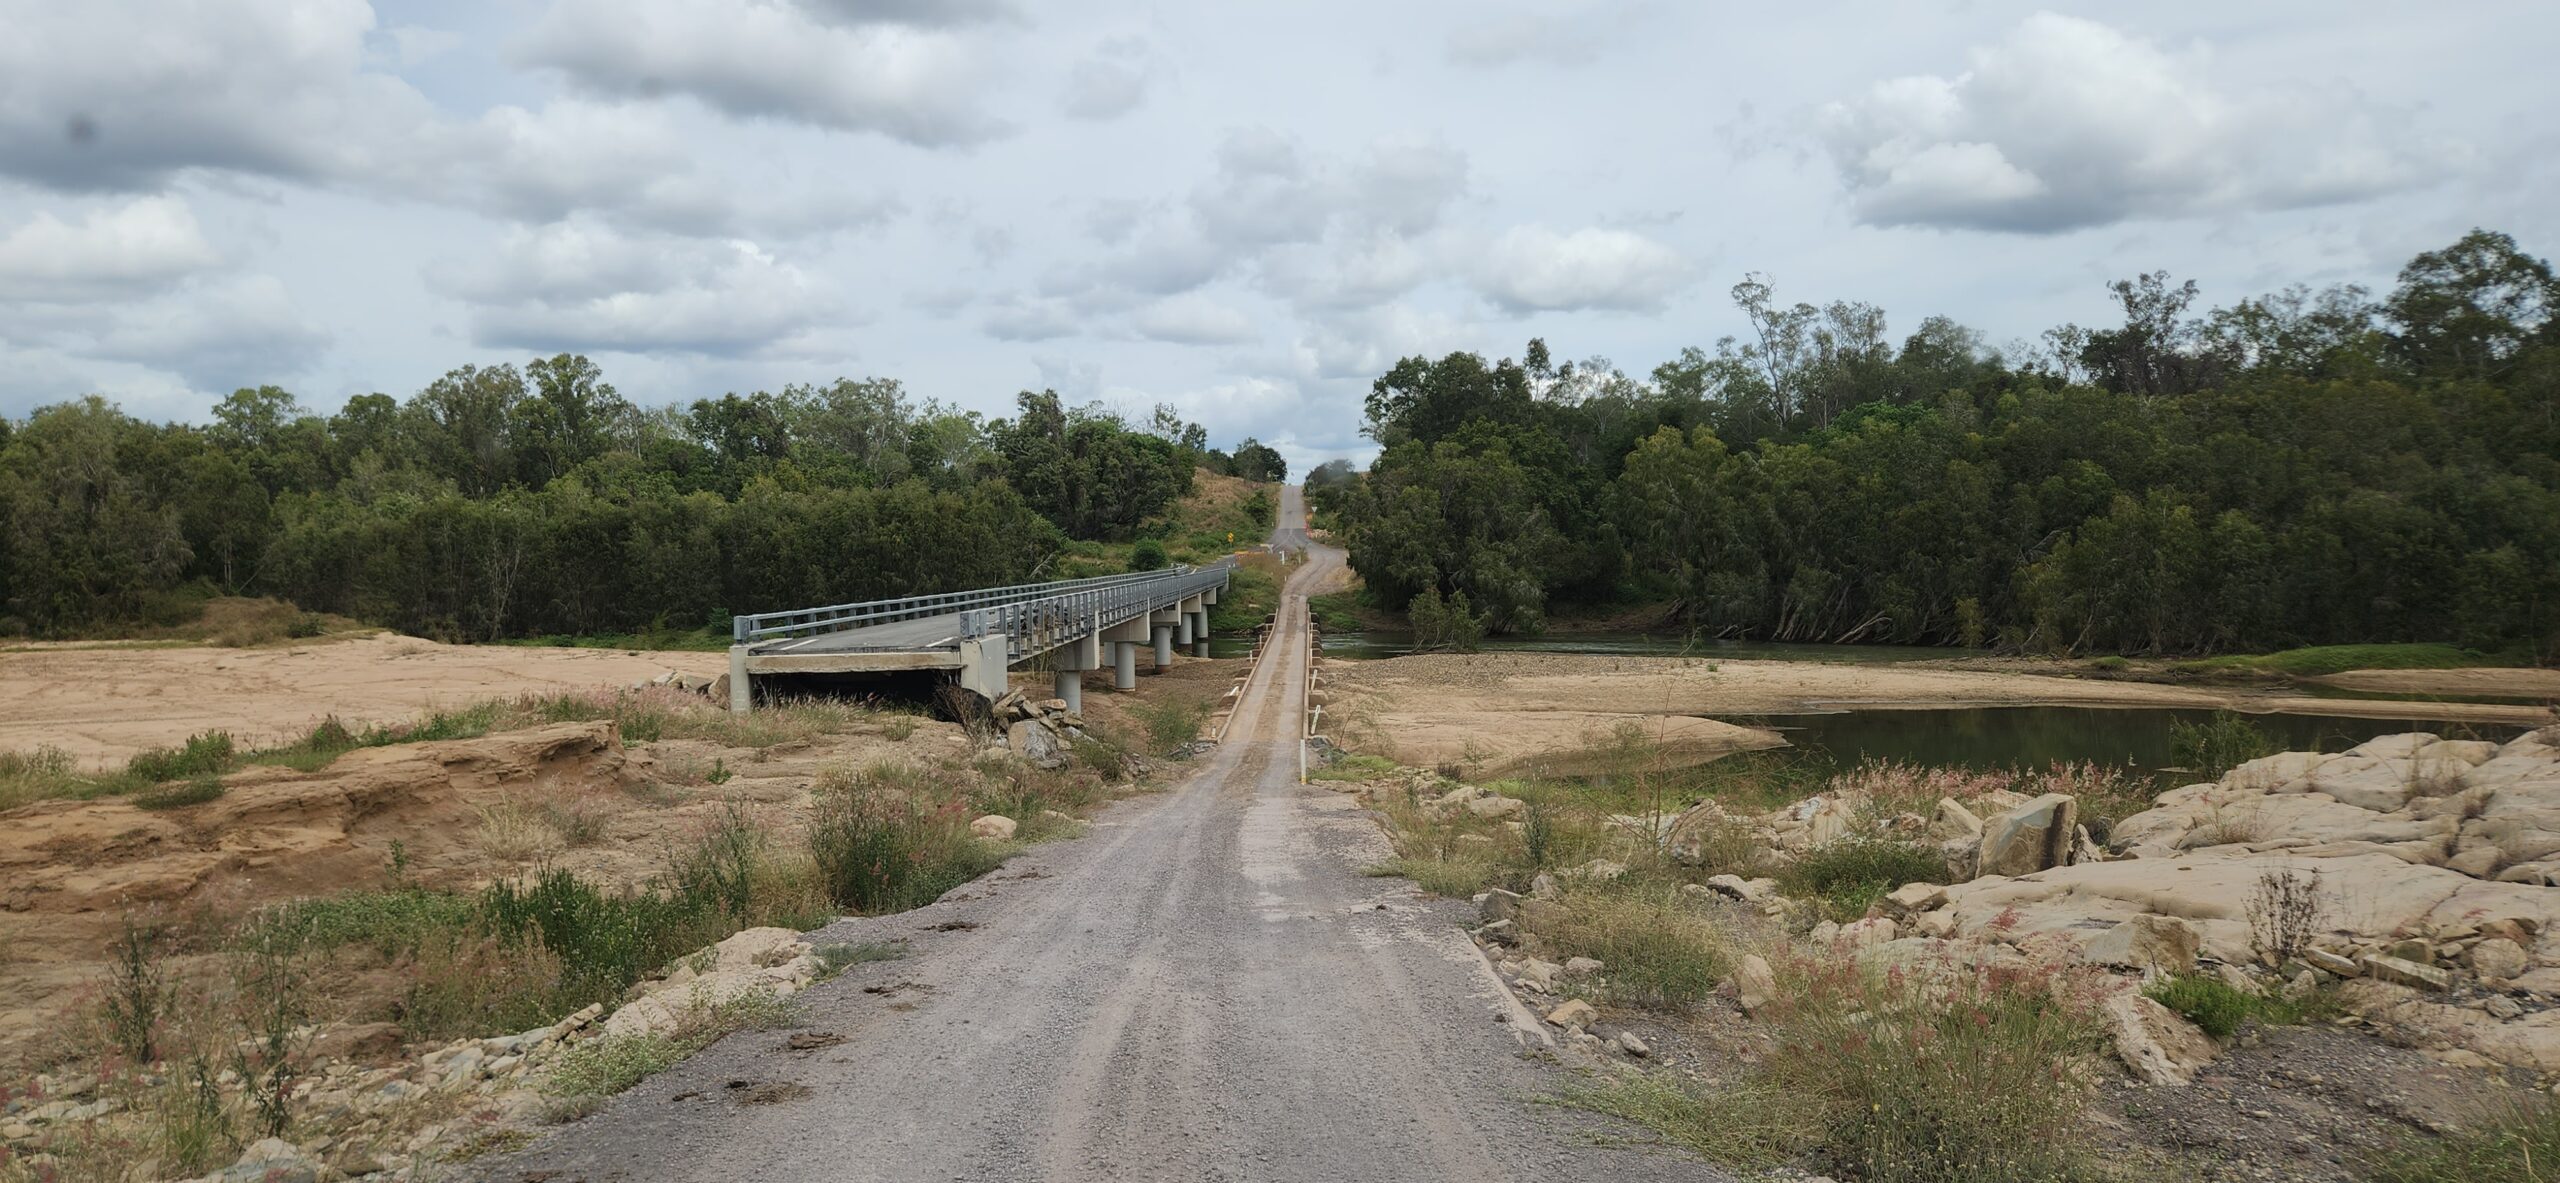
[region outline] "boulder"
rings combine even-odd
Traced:
[[[2523,974],[2530,966],[2530,958],[2524,949],[2515,942],[2502,938],[2489,938],[2475,943],[2465,954],[2465,963],[2481,981],[2492,983],[2507,981]]]
[[[1569,976],[1588,977],[1600,974],[1604,968],[1604,963],[1597,959],[1579,956],[1569,958],[1563,967],[1563,972]]]
[[[1906,916],[1912,914],[1930,911],[1943,906],[1947,901],[1947,889],[1941,885],[1922,883],[1905,884],[1886,895],[1885,902],[1891,914]]]
[[[2103,1011],[2117,1055],[2138,1079],[2153,1085],[2182,1086],[2191,1082],[2197,1070],[2212,1060],[2217,1049],[2205,1034],[2182,1017],[2138,992],[2124,991],[2107,998]]]
[[[2022,876],[2066,864],[2076,823],[2076,800],[2067,794],[2049,793],[2030,801],[1985,824],[1979,846],[1979,856],[1976,866],[1978,875]]]
[[[1985,823],[1964,805],[1952,798],[1941,797],[1926,828],[1930,838],[1942,841],[1978,839]]]
[[[1523,897],[1519,894],[1505,889],[1490,888],[1476,898],[1480,919],[1488,923],[1500,921],[1516,921],[1519,914],[1519,905]]]
[[[2196,968],[2200,941],[2195,929],[2182,919],[2146,914],[2132,917],[2098,933],[2083,946],[2083,959],[2096,964],[2141,971],[2146,977],[2190,973]]]
[[[1771,878],[1745,879],[1732,873],[1709,876],[1704,885],[1710,891],[1727,898],[1756,905],[1764,905],[1778,897],[1778,882]]]
[[[1618,1046],[1628,1055],[1640,1058],[1649,1056],[1650,1052],[1649,1046],[1631,1031],[1621,1031],[1617,1037]]]
[[[1758,954],[1747,954],[1742,958],[1731,978],[1738,1004],[1746,1015],[1757,1015],[1778,996],[1773,967]]]
[[[322,1164],[291,1143],[277,1138],[266,1138],[251,1144],[236,1163],[218,1176],[222,1183],[316,1183],[322,1172]]]
[[[978,817],[971,822],[970,831],[974,837],[999,841],[1011,840],[1017,830],[1017,824],[1013,819],[1000,815],[991,814]]]
[[[2228,771],[2218,784],[2223,789],[2247,793],[2270,793],[2290,791],[2329,757],[2319,752],[2283,752],[2245,762]]]
[[[1038,720],[1025,719],[1012,723],[1007,730],[1007,743],[1013,753],[1036,766],[1046,769],[1063,768],[1068,761],[1065,746],[1055,732]]]
[[[1594,859],[1562,872],[1563,878],[1594,882],[1613,882],[1625,876],[1628,870],[1626,864],[1606,859]]]
[[[2353,978],[2361,975],[2363,969],[2354,959],[2326,950],[2310,948],[2301,951],[2301,958],[2310,967],[2340,978]]]
[[[1526,803],[1518,798],[1495,795],[1478,796],[1464,804],[1468,812],[1480,818],[1510,818],[1525,813]]]
[[[1587,1027],[1597,1019],[1597,1012],[1589,1003],[1578,999],[1565,1001],[1545,1014],[1546,1022],[1559,1027],[1578,1028]]]
[[[2381,954],[2368,954],[2359,959],[2359,964],[2369,978],[2415,989],[2440,992],[2450,989],[2450,975],[2440,968],[2408,959]]]

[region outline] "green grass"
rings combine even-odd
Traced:
[[[1367,868],[1365,873],[1374,877],[1403,877],[1411,880],[1425,891],[1448,898],[1467,899],[1506,875],[1503,867],[1490,855],[1449,854],[1440,856],[1420,855],[1394,857]]]
[[[1364,754],[1350,754],[1329,765],[1309,770],[1310,781],[1333,782],[1366,782],[1394,772],[1399,766],[1385,758]]]
[[[1210,608],[1209,625],[1214,634],[1227,634],[1249,632],[1273,612],[1279,598],[1281,579],[1267,559],[1249,559],[1236,567],[1230,574],[1229,585],[1220,595],[1219,602]]]
[[[815,790],[808,842],[824,892],[836,904],[862,914],[880,914],[917,908],[1002,864],[1011,848],[977,840],[967,830],[972,817],[965,801],[953,799],[920,770],[885,763],[856,771],[832,771],[821,778]]]
[[[907,955],[908,949],[903,942],[864,942],[854,943],[836,942],[814,946],[812,952],[820,962],[822,976],[830,977],[840,974],[854,965],[900,959]]]
[[[1674,1072],[1662,1072],[1609,1077],[1595,1084],[1567,1086],[1553,1100],[1557,1104],[1623,1118],[1650,1128],[1665,1139],[1726,1166],[1756,1171],[1778,1166],[1809,1139],[1811,1127],[1819,1118],[1819,1107],[1809,1099],[1752,1083],[1709,1092],[1695,1091]]]
[[[1779,873],[1780,884],[1792,894],[1821,900],[1832,920],[1856,920],[1885,895],[1907,883],[1944,881],[1947,877],[1946,861],[1936,849],[1921,844],[1866,836],[1850,836],[1805,851]]]
[[[1552,928],[1538,931],[1563,954],[1593,957],[1604,963],[1605,996],[1623,1004],[1684,1012],[1711,996],[1734,963],[1724,931],[1714,919],[1695,908],[1670,884],[1624,881],[1573,892],[1567,899],[1568,908]]]
[[[725,623],[719,627],[657,630],[629,633],[561,634],[496,641],[498,645],[514,647],[544,647],[612,650],[713,652],[726,650],[733,644],[734,636]]]
[[[470,896],[412,888],[390,890],[354,890],[330,896],[311,897],[273,906],[265,911],[262,924],[267,931],[287,934],[309,949],[325,950],[351,946],[370,946],[386,956],[416,952],[426,941],[467,930],[477,913]]]
[[[1313,595],[1308,598],[1309,612],[1318,629],[1325,632],[1359,632],[1363,626],[1363,590],[1350,590]]]
[[[2335,998],[2319,991],[2297,999],[2260,995],[2237,988],[2216,977],[2193,974],[2164,978],[2145,987],[2144,994],[2186,1018],[2215,1040],[2227,1040],[2251,1019],[2272,1025],[2291,1025],[2328,1017],[2338,1009]]]
[[[2457,668],[2514,665],[2514,661],[2443,643],[2403,643],[2315,646],[2264,654],[2223,656],[2175,663],[2171,672],[2196,675],[2271,674],[2310,678],[2353,670]]]
[[[2372,1183],[2484,1183],[2494,1180],[2516,1183],[2560,1183],[2560,1102],[2536,1096],[2499,1105],[2443,1136],[2410,1135],[2375,1156],[2369,1165]]]
[[[218,775],[207,773],[187,780],[159,785],[135,793],[130,799],[137,808],[156,811],[176,809],[208,803],[222,797],[224,787]]]

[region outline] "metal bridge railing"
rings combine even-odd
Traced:
[[[1105,628],[1227,583],[1230,571],[1224,567],[1149,573],[1154,578],[1108,586],[1083,588],[964,613],[960,636],[978,638],[1001,634],[1008,639],[1008,657],[1017,659],[1054,648],[1100,628]]]
[[[1194,589],[1223,584],[1226,578],[1223,568],[1200,569],[1180,566],[1169,569],[801,609],[733,616],[733,639],[737,644],[842,631],[919,618],[964,613],[964,636],[986,636],[988,631],[966,632],[967,622],[976,617],[1021,606],[1079,603],[1122,605],[1130,597],[1105,595],[1134,588],[1154,590],[1156,585],[1175,582]],[[1156,602],[1193,593],[1187,590],[1171,596],[1156,590]],[[1036,628],[1038,613],[1018,614]],[[1014,636],[1014,626],[997,629]]]

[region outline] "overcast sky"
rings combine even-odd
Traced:
[[[2560,252],[2557,7],[2546,3],[2161,3],[2039,7],[1990,0],[1782,6],[1657,2],[1076,3],[987,0],[0,0],[0,415],[98,391],[144,417],[197,419],[231,387],[276,382],[325,412],[357,392],[410,393],[453,366],[584,351],[626,395],[649,404],[863,374],[902,378],[915,394],[1001,414],[1018,388],[1048,386],[1135,413],[1171,401],[1225,445],[1250,433],[1278,445],[1294,464],[1359,453],[1358,399],[1397,356],[1467,349],[1508,356],[1543,335],[1560,358],[1605,355],[1633,373],[1741,327],[1726,292],[1747,269],[1772,275],[1782,300],[1877,302],[1898,336],[1928,314],[1951,314],[2004,344],[2063,321],[2107,322],[2106,279],[2164,267],[2221,303],[2293,282],[2387,285],[2405,258],[2479,225],[2510,230],[2535,254]]]

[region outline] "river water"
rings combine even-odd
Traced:
[[[1767,716],[1719,716],[1723,721],[1775,728],[1799,748],[1821,751],[1843,768],[1868,760],[1898,760],[1926,765],[2013,768],[2086,761],[2156,772],[2172,767],[2172,726],[2209,720],[2212,712],[2186,709],[2018,706],[1938,709],[1869,708]],[[1578,633],[1526,638],[1488,638],[1480,647],[1486,652],[1693,656],[1714,660],[1771,660],[1877,664],[1964,657],[1974,651],[1938,647],[1690,641],[1684,638],[1629,633]],[[2301,714],[2250,715],[2250,721],[2284,750],[2340,751],[2379,735],[2415,730],[2454,737],[2504,740],[2524,730],[2519,727]],[[1403,630],[1330,633],[1322,639],[1327,656],[1350,659],[1388,658],[1412,652],[1413,636]],[[1243,656],[1249,644],[1241,639],[1212,640],[1213,656]]]

